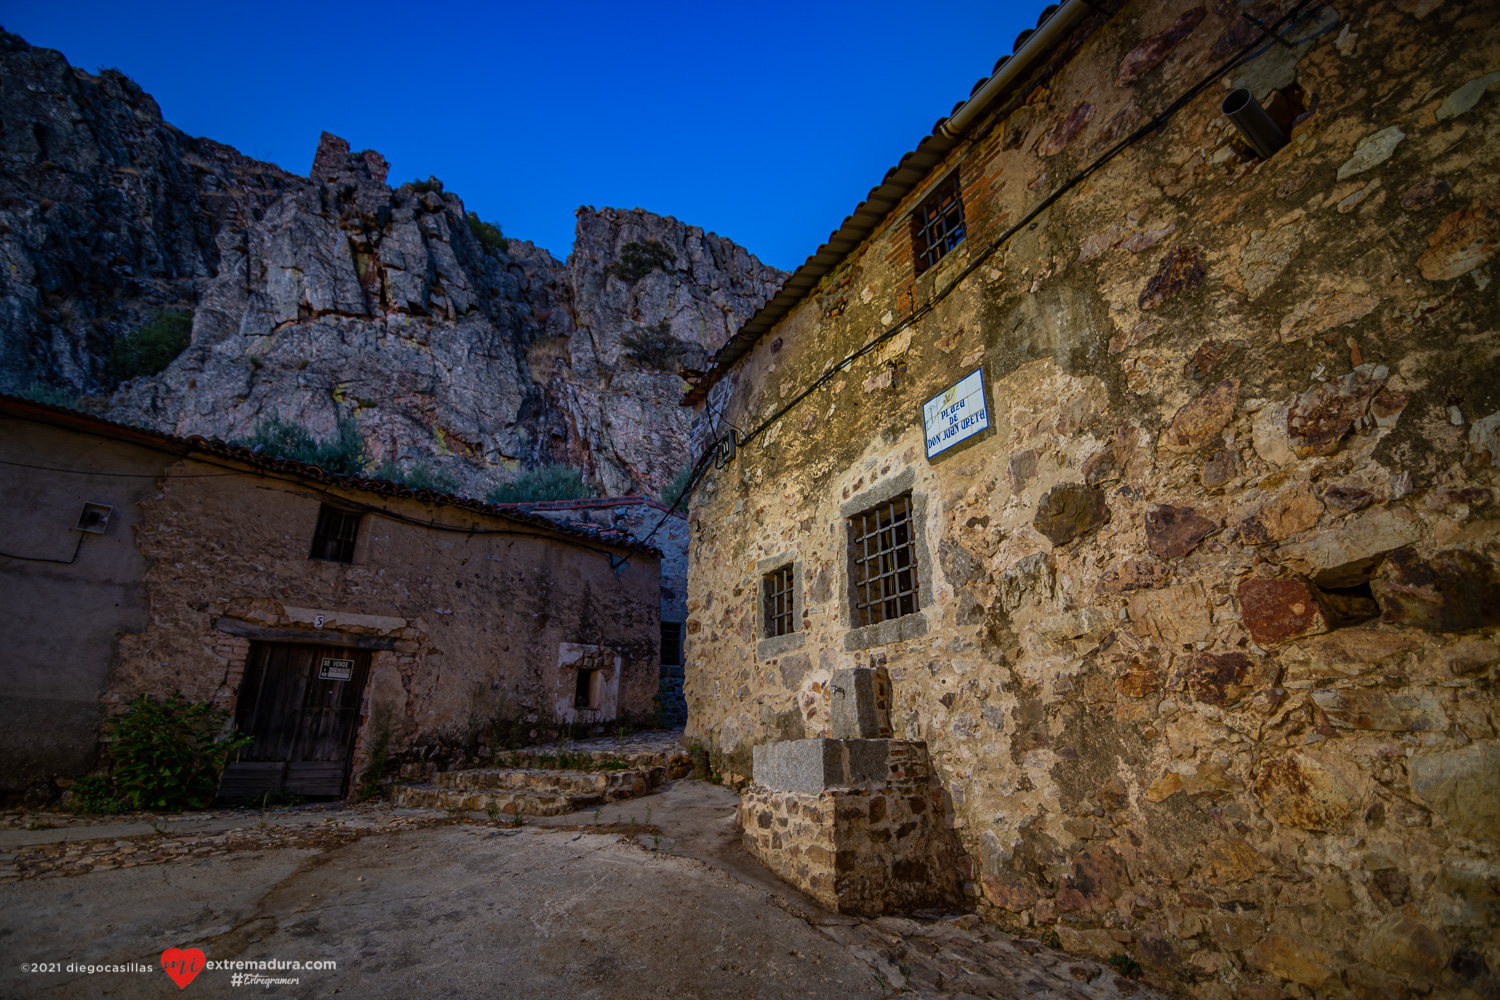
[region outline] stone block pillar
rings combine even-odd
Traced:
[[[890,720],[891,689],[887,671],[882,668],[851,668],[834,671],[830,687],[832,734],[837,739],[870,739],[889,738],[892,734]]]
[[[946,825],[941,790],[934,780],[925,742],[890,739],[818,738],[761,745],[754,748],[754,782],[743,792],[739,816],[747,849],[781,877],[834,910],[867,916],[957,905],[960,898],[955,841]],[[849,684],[852,691],[873,694],[874,670],[839,671],[865,675]],[[845,721],[875,724],[856,696]]]

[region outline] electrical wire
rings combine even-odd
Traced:
[[[80,532],[72,557],[66,560],[46,557],[38,557],[26,556],[5,552],[0,552],[0,557],[24,561],[69,565],[73,564],[77,559],[79,555],[84,536],[84,532]]]
[[[1256,22],[1262,31],[1260,38],[1248,43],[1234,56],[1202,78],[1149,120],[1061,184],[1010,227],[981,249],[951,281],[926,302],[825,372],[752,430],[731,443],[738,447],[749,443],[843,370],[928,314],[986,261],[1015,235],[1032,224],[1044,211],[1122,152],[1163,127],[1186,105],[1229,72],[1278,44],[1276,33],[1286,25],[1296,26],[1306,8],[1321,5],[1321,0],[1303,0],[1269,28]],[[707,462],[721,442],[719,438],[700,456],[687,485],[672,506],[672,512],[691,496],[702,476]],[[1337,21],[1315,34],[1291,43],[1294,47],[1324,36],[1337,25]],[[669,511],[642,541],[648,544],[670,516]],[[731,440],[737,433],[731,426]]]
[[[140,473],[128,473],[73,469],[69,469],[16,462],[0,459],[0,465],[34,470],[83,475],[122,478],[144,478],[148,479],[171,478],[208,478],[230,476],[238,474],[233,472],[193,474]]]
[[[411,517],[380,506],[354,500],[331,491],[314,482],[303,482],[306,487],[344,508],[380,515],[390,520],[438,531],[471,535],[492,535],[557,540],[553,535],[511,529],[464,527]],[[258,468],[247,470],[236,469],[201,455],[192,457],[193,461],[231,470],[217,473],[125,473],[61,468],[0,460],[0,465],[69,474],[126,478],[174,479],[216,478],[251,475],[263,478],[278,478],[268,470]],[[613,552],[569,538],[567,543],[587,551],[606,556],[610,561],[611,569],[619,574],[629,557],[618,557]],[[74,561],[29,557],[0,552],[0,556],[24,560],[70,564]]]

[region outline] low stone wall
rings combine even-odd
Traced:
[[[954,905],[958,898],[957,864],[941,791],[933,779],[925,743],[893,740],[818,740],[790,741],[758,748],[757,773],[773,784],[758,781],[743,792],[739,816],[746,848],[778,875],[833,910],[867,916]],[[808,784],[826,782],[823,788],[808,791]],[[773,755],[788,759],[767,761]]]

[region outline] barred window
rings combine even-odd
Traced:
[[[773,638],[795,632],[794,613],[793,565],[789,564],[764,575],[762,585],[765,631],[765,638]]]
[[[315,531],[310,558],[315,559],[352,563],[356,538],[361,518],[360,514],[325,505],[321,507]]]
[[[915,273],[919,275],[936,263],[962,240],[965,234],[965,220],[958,173],[956,169],[925,198],[911,216],[911,242],[913,247]]]
[[[913,510],[911,495],[907,493],[855,516],[849,520],[849,545],[850,577],[853,593],[853,627],[864,627],[918,612],[918,570],[912,532]]]
[[[661,665],[682,665],[682,623],[678,622],[661,621],[660,625],[661,645]]]

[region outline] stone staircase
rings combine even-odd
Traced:
[[[396,785],[392,795],[397,806],[452,809],[463,811],[495,811],[508,815],[559,815],[642,795],[660,786],[666,780],[667,768],[660,765],[643,768],[602,771],[559,770],[527,767],[452,771],[435,773],[430,784]]]
[[[495,767],[434,772],[415,764],[403,768],[403,779],[423,783],[399,783],[391,789],[396,806],[492,812],[508,815],[551,816],[597,807],[649,793],[668,780],[687,776],[693,769],[692,758],[680,743],[680,732],[636,735],[619,740],[605,738],[568,744],[564,747],[537,747],[498,753]]]

